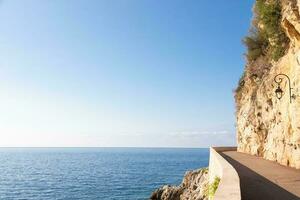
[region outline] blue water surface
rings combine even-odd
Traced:
[[[208,165],[209,151],[207,149],[153,148],[0,148],[0,199],[11,200],[31,199],[36,200],[46,200],[61,199],[68,200],[85,199],[92,200],[96,199],[105,200],[143,200],[148,199],[152,191],[162,185],[169,184],[180,184],[185,171],[204,167]]]

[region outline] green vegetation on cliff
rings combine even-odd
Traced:
[[[253,8],[253,15],[252,25],[250,29],[249,33],[243,40],[243,42],[247,48],[246,56],[247,60],[247,64],[244,72],[242,76],[239,81],[238,86],[235,91],[235,98],[237,103],[242,96],[241,92],[245,84],[245,77],[250,78],[252,84],[259,84],[263,77],[263,76],[267,74],[272,66],[273,61],[278,61],[285,53],[285,51],[288,47],[289,43],[289,39],[286,34],[281,24],[282,18],[282,7],[281,0],[256,0],[255,4]]]
[[[256,2],[253,10],[254,14],[254,18],[252,24],[249,35],[244,38],[243,43],[247,46],[247,51],[246,55],[249,62],[254,61],[261,56],[264,56],[271,60],[277,61],[280,57],[282,57],[287,46],[289,41],[281,26],[281,4],[279,0],[256,0]]]

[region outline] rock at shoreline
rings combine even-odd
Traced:
[[[150,200],[207,200],[208,198],[208,170],[209,169],[205,168],[204,169],[200,169],[186,172],[182,182],[179,186],[174,186],[166,185],[158,189],[153,192],[150,198]]]

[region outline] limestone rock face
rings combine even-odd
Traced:
[[[150,200],[206,200],[208,199],[207,195],[208,187],[208,170],[206,169],[198,169],[200,170],[190,171],[186,173],[182,182],[179,186],[171,186],[167,185],[162,187],[158,189],[153,192],[150,198]]]
[[[236,95],[237,117],[237,135],[238,151],[264,157],[266,159],[278,162],[283,165],[289,166],[300,169],[300,8],[300,0],[281,0],[283,8],[282,11],[282,26],[287,35],[290,40],[290,44],[285,54],[280,60],[269,65],[265,65],[264,58],[260,58],[253,63],[246,67],[246,72],[242,82],[242,86]],[[279,100],[276,96],[275,91],[278,86],[274,81],[274,77],[279,74],[285,74],[290,77],[292,92],[295,96],[290,104],[288,79],[284,77],[280,86],[284,92],[283,97]],[[261,76],[252,72],[251,69],[256,67],[265,68],[266,72]]]

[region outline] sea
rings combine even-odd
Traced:
[[[208,166],[209,154],[209,150],[205,148],[196,148],[192,149],[186,148],[0,148],[0,199],[9,200],[94,200],[144,200],[148,199],[153,191],[157,188],[163,185],[176,185],[180,184],[186,171],[200,168]]]

